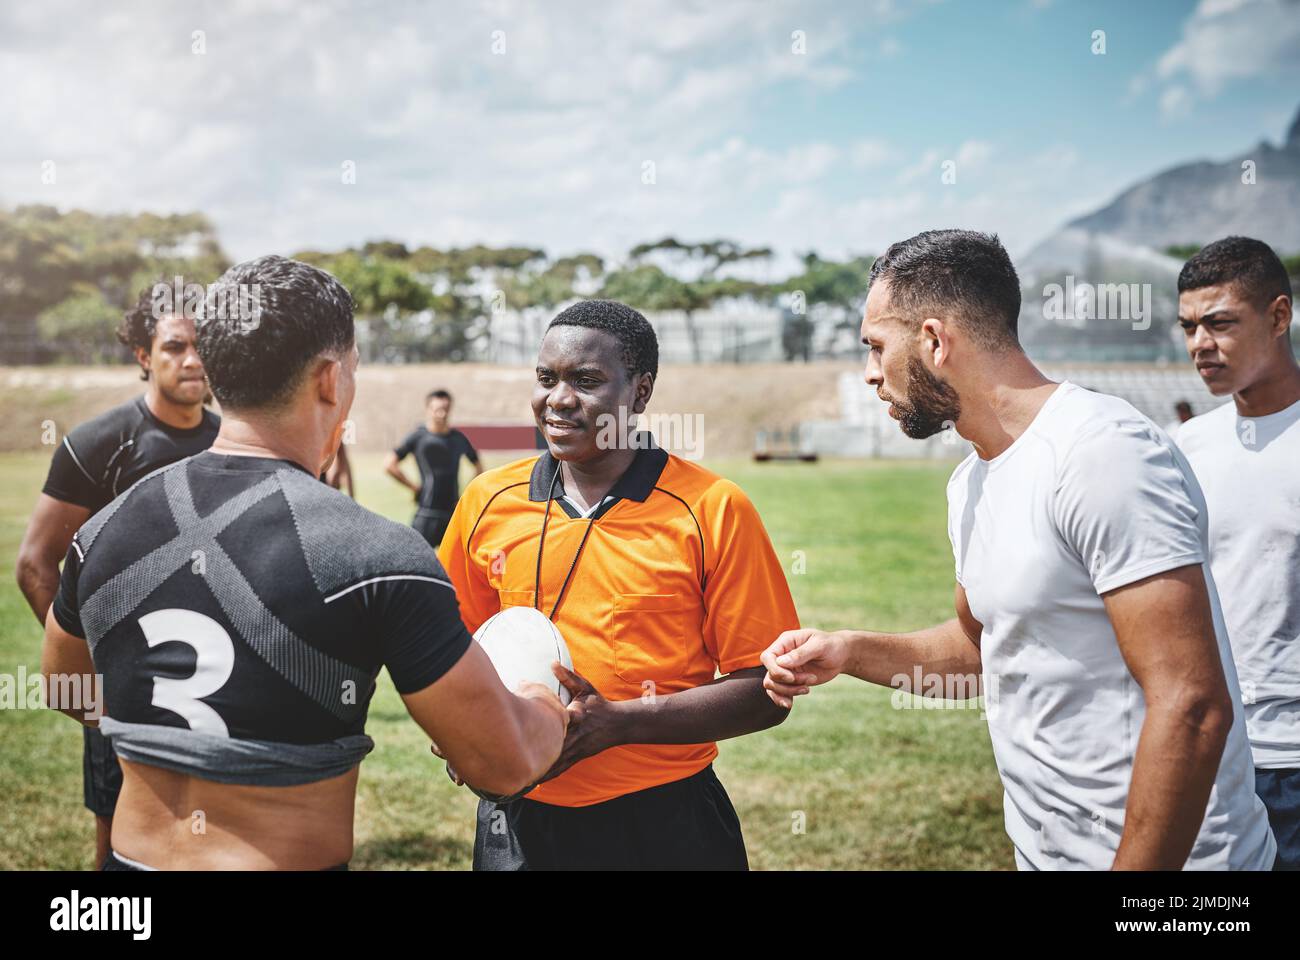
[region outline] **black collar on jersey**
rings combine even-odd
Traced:
[[[219,428],[220,417],[204,405],[199,425],[189,428],[177,427],[167,423],[156,416],[148,407],[146,395],[142,394],[137,397],[134,402],[146,422],[150,422],[163,432],[172,436],[186,438],[196,436],[207,430]]]
[[[209,448],[191,458],[197,466],[227,471],[263,473],[271,473],[285,465],[310,476],[314,476],[306,467],[295,461],[283,458],[217,453]]]
[[[639,446],[632,462],[606,494],[609,499],[596,508],[592,516],[597,518],[609,510],[620,498],[644,502],[654,489],[668,462],[668,453],[656,444],[652,434],[640,431],[636,436]],[[571,519],[579,516],[578,511],[562,498],[565,492],[559,461],[552,456],[549,450],[543,450],[534,467],[529,481],[529,499],[536,503],[556,499]]]
[[[602,502],[590,515],[582,538],[572,559],[548,617],[553,621],[574,573],[594,523],[620,500],[625,498],[644,502],[653,490],[667,462],[668,454],[657,446],[652,435],[646,432],[636,434],[639,446],[632,463],[609,490]],[[546,450],[540,455],[530,478],[530,501],[546,501],[546,507],[540,533],[535,577],[534,608],[542,611],[540,584],[543,554],[551,504],[558,492],[563,497],[562,475],[559,462]],[[575,519],[579,514],[565,499],[559,501],[568,516]]]

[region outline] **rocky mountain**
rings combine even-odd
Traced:
[[[1130,187],[1105,207],[1068,223],[1066,227],[1160,250],[1170,245],[1202,243],[1230,234],[1248,235],[1267,242],[1282,255],[1300,252],[1300,115],[1298,111],[1284,143],[1277,147],[1265,141],[1223,162],[1199,161],[1173,167]],[[1242,181],[1253,163],[1253,183]]]
[[[1043,360],[1121,360],[1145,362],[1180,359],[1183,348],[1173,324],[1176,317],[1176,280],[1183,261],[1163,251],[1174,245],[1203,244],[1227,235],[1240,234],[1266,241],[1282,256],[1300,253],[1300,112],[1280,147],[1266,142],[1223,162],[1199,161],[1169,168],[1127,189],[1105,207],[1070,222],[1016,260],[1024,287],[1021,322],[1022,338],[1032,354]],[[1127,289],[1130,302],[1115,299]]]

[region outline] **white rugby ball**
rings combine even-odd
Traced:
[[[504,686],[513,693],[521,682],[531,681],[543,684],[555,692],[562,703],[567,705],[571,699],[568,689],[561,684],[552,671],[551,664],[556,660],[572,671],[573,664],[564,638],[551,620],[535,608],[517,605],[501,611],[484,622],[474,634],[474,638],[484,650],[495,668]]]

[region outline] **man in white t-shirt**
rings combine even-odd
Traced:
[[[996,237],[964,230],[930,231],[894,245],[874,263],[862,330],[869,353],[866,375],[906,434],[919,439],[952,428],[976,447],[949,481],[949,530],[956,561],[955,620],[911,634],[797,630],[782,634],[763,655],[768,693],[782,706],[842,672],[873,682],[925,693],[971,689],[964,677],[980,677],[995,758],[1003,782],[1005,823],[1021,869],[1270,869],[1277,853],[1264,807],[1257,796],[1238,687],[1214,585],[1205,564],[1204,503],[1191,469],[1168,436],[1124,401],[1045,378],[1022,352],[1016,332],[1021,293],[1014,267]]]
[[[1185,263],[1179,278],[1179,319],[1190,355],[1211,394],[1233,401],[1181,427],[1176,439],[1194,469],[1209,504],[1209,559],[1219,591],[1241,687],[1258,792],[1266,806],[1279,849],[1279,868],[1300,870],[1300,374],[1290,336],[1292,289],[1286,270],[1272,249],[1258,240],[1230,236],[1207,246]]]

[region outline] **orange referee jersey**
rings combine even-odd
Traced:
[[[798,627],[795,607],[781,566],[753,505],[737,485],[655,447],[641,449],[599,507],[586,518],[564,499],[559,464],[548,452],[483,473],[471,482],[458,503],[439,550],[440,559],[456,588],[461,614],[471,632],[502,608],[534,604],[538,586],[541,610],[549,616],[567,575],[573,571],[554,620],[568,643],[575,669],[610,701],[670,694],[706,683],[720,675],[760,665],[760,654],[780,632]],[[587,758],[528,794],[530,799],[563,806],[584,806],[690,776],[708,765],[718,753],[715,743],[684,745],[626,744]],[[549,497],[550,511],[538,584],[538,546]]]

